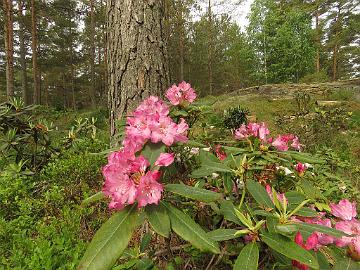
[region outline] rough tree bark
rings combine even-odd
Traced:
[[[213,57],[213,50],[214,52],[213,45],[213,23],[212,16],[211,4],[211,0],[209,0],[208,3],[208,21],[209,25],[208,42],[208,69],[209,89],[209,94],[212,95],[213,93],[213,71],[212,67]]]
[[[32,40],[32,57],[33,77],[34,90],[33,95],[33,103],[36,104],[40,104],[40,85],[38,73],[37,54],[37,30],[36,13],[35,0],[31,0],[31,14],[32,28],[31,32]]]
[[[5,36],[4,40],[5,44],[6,62],[6,76],[7,94],[7,98],[8,100],[12,97],[14,96],[14,72],[13,67],[14,59],[13,61],[14,55],[14,48],[13,25],[13,10],[12,1],[10,0],[3,0],[3,5],[5,17],[4,30]]]
[[[23,11],[26,7],[25,8],[25,3],[23,0],[19,0],[18,3],[19,28],[19,40],[20,54],[20,58],[21,74],[20,72],[21,81],[22,97],[25,104],[28,105],[29,103],[28,91],[27,82],[27,78],[26,57],[26,51],[24,33],[25,26],[24,21],[24,16]]]
[[[111,137],[114,138],[117,132],[116,122],[126,116],[127,111],[132,109],[142,100],[151,95],[157,95],[161,97],[169,82],[166,39],[164,23],[165,0],[125,0],[121,1],[115,0],[107,0],[107,43],[108,91],[108,97],[110,116],[110,127]]]

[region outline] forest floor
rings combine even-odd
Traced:
[[[266,122],[271,130],[279,133],[290,132],[297,133],[305,145],[306,151],[315,152],[325,146],[337,153],[340,157],[360,166],[360,79],[349,80],[330,83],[302,84],[273,84],[251,87],[234,91],[217,97],[209,96],[202,99],[203,103],[209,105],[219,114],[223,114],[224,110],[230,107],[239,106],[249,109],[251,115],[250,120],[255,120],[259,122]],[[308,101],[303,101],[300,109],[297,99],[307,93],[309,97]]]

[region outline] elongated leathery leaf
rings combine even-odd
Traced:
[[[299,246],[293,241],[288,238],[278,234],[272,233],[263,233],[261,236],[262,241],[266,243],[269,247],[283,255],[293,260],[299,261],[299,262],[309,266],[315,269],[319,269],[319,266],[317,260],[310,252]]]
[[[259,250],[257,244],[254,242],[251,243],[246,245],[241,251],[236,261],[233,269],[236,270],[257,270],[258,268]]]
[[[204,202],[208,202],[208,203],[212,202],[217,201],[222,197],[220,193],[218,193],[204,189],[195,187],[188,186],[183,184],[169,184],[165,186],[165,189],[176,194],[192,199]]]
[[[220,253],[220,251],[217,243],[209,238],[204,230],[192,219],[187,215],[181,211],[170,205],[165,203],[163,203],[167,210],[170,218],[171,226],[175,233],[187,241],[188,241],[193,245],[203,251],[209,251],[215,253]]]
[[[307,231],[305,232],[311,233],[316,231],[322,233],[333,236],[338,237],[346,236],[347,235],[343,232],[329,227],[316,224],[311,224],[299,222],[300,223],[294,223],[299,229],[300,230]]]
[[[274,205],[264,187],[259,184],[260,183],[255,182],[252,180],[248,180],[246,186],[248,190],[257,203],[263,206],[265,206],[269,208],[274,208]]]
[[[235,233],[239,230],[231,229],[216,229],[218,230],[211,231],[207,233],[207,236],[211,239],[215,241],[224,241],[232,239],[239,237],[240,236],[235,236]]]
[[[150,205],[146,206],[145,211],[147,218],[155,232],[165,237],[168,237],[170,232],[170,220],[166,210],[163,205],[159,204],[160,205]]]
[[[107,221],[103,224],[101,228],[97,231],[78,266],[78,270],[105,270],[110,269],[121,255],[127,246],[131,238],[133,232],[137,224],[137,220],[138,216],[135,209],[136,207],[133,205],[127,207],[121,211],[116,213]]]

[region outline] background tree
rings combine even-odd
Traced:
[[[6,65],[6,91],[8,99],[14,96],[14,47],[13,24],[13,4],[11,0],[3,0],[3,6],[5,18],[4,19],[4,41],[5,45]]]
[[[117,129],[116,122],[121,119],[125,114],[146,97],[153,95],[157,95],[161,96],[169,84],[169,79],[167,55],[167,43],[165,29],[165,1],[123,1],[107,0],[107,12],[108,16],[107,27],[108,56],[107,63],[109,76],[108,87],[108,94],[110,114],[110,129],[112,137],[116,135]]]

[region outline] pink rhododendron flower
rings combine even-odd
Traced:
[[[129,151],[126,149],[111,153],[108,158],[108,164],[104,166],[102,170],[105,180],[103,188],[103,193],[112,199],[108,207],[111,208],[121,210],[126,204],[132,204],[137,200],[140,207],[150,203],[158,203],[161,197],[162,186],[159,182],[154,183],[152,179],[157,181],[160,176],[159,172],[146,171],[150,163],[142,156],[136,157],[133,152]]]
[[[270,132],[268,128],[266,126],[264,122],[262,122],[258,130],[258,135],[259,139],[263,141],[264,142],[268,141],[267,140],[266,136],[270,134]]]
[[[177,86],[175,84],[167,90],[166,95],[171,104],[176,105],[182,104],[186,102],[192,103],[196,98],[196,94],[194,90],[189,83],[187,83],[184,81]]]
[[[227,156],[225,152],[221,149],[223,147],[220,145],[216,145],[215,150],[216,155],[219,160],[224,160]]]
[[[186,135],[188,126],[183,118],[177,125],[168,115],[169,113],[169,108],[163,101],[156,97],[151,96],[140,104],[134,112],[133,115],[127,118],[127,124],[125,138],[122,145],[126,148],[131,149],[135,152],[140,151],[149,139],[154,143],[162,141],[165,144],[169,146],[176,142],[184,142],[188,139]]]
[[[155,165],[156,166],[164,166],[166,167],[172,164],[174,160],[174,154],[172,153],[161,153],[158,159],[156,160]]]
[[[304,243],[303,238],[300,232],[298,232],[295,237],[295,243],[307,250],[316,250],[317,244],[318,246],[318,236],[314,233],[309,236],[306,242],[307,243]],[[311,269],[306,265],[301,263],[295,260],[293,260],[291,264],[301,270],[306,270]]]
[[[299,139],[296,135],[293,139],[293,141],[291,145],[291,147],[295,149],[296,150],[300,151],[301,150],[301,146],[302,146],[299,141]]]
[[[261,141],[265,142],[267,141],[266,136],[270,134],[270,132],[266,126],[264,122],[260,124],[253,122],[252,122],[247,125],[243,124],[236,130],[235,131],[235,139],[242,140],[247,138],[250,136],[256,137],[260,139]]]
[[[246,139],[246,138],[250,136],[249,135],[247,131],[246,125],[244,124],[243,124],[236,130],[235,131],[235,139],[241,140]]]
[[[349,247],[349,254],[351,258],[357,261],[360,261],[360,236],[354,239]]]
[[[333,215],[343,220],[350,220],[357,215],[356,207],[356,203],[354,202],[352,203],[346,199],[343,199],[337,204],[330,203],[331,212]]]
[[[338,230],[342,231],[347,234],[351,235],[355,235],[354,237],[352,236],[344,236],[335,240],[335,244],[340,247],[342,247],[350,245],[356,239],[354,238],[360,237],[360,223],[357,219],[353,219],[349,221],[340,221],[335,224],[335,228]]]
[[[153,143],[157,143],[161,141],[165,144],[165,145],[170,146],[174,143],[179,141],[183,142],[187,140],[186,133],[188,126],[182,118],[180,122],[181,123],[177,124],[169,117],[165,117],[167,118],[163,118],[157,123],[156,123],[151,127],[152,131],[151,136],[151,140]]]
[[[248,124],[247,127],[247,131],[250,136],[258,137],[256,136],[258,136],[258,132],[260,127],[261,126],[257,123],[252,122]]]
[[[282,151],[287,151],[289,149],[288,144],[288,140],[286,140],[283,136],[279,135],[272,143],[272,144],[277,150]]]
[[[272,145],[279,151],[287,151],[289,148],[289,142],[292,141],[291,146],[293,148],[297,150],[299,150],[301,149],[301,145],[297,136],[295,136],[292,134],[285,134],[283,135],[279,135],[273,142],[272,140]]]
[[[137,191],[137,195],[136,193],[138,203],[138,207],[143,207],[147,205],[148,204],[156,204],[160,201],[163,188],[162,184],[161,184],[157,182],[161,175],[162,174],[158,171],[150,171],[140,178],[140,182]]]
[[[295,164],[295,169],[298,173],[299,175],[303,175],[304,173],[307,168],[308,167],[304,164],[300,162],[298,162],[296,166]]]

